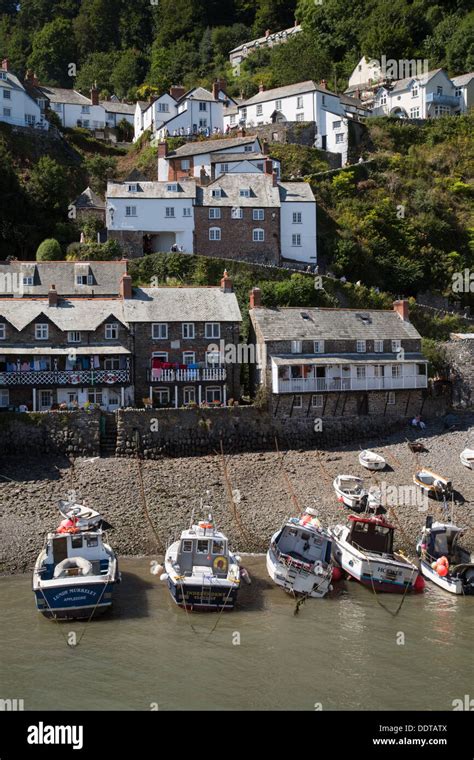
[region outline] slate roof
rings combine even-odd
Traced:
[[[451,80],[456,87],[461,87],[467,85],[474,77],[474,72],[471,72],[451,78]]]
[[[262,44],[266,44],[270,41],[278,41],[278,42],[302,31],[301,25],[296,25],[296,26],[271,34],[267,37],[265,36],[243,43],[230,51],[230,55],[231,55],[245,48],[249,48],[261,45]]]
[[[105,202],[100,198],[98,194],[93,191],[90,187],[87,187],[78,197],[73,204],[77,209],[94,209],[105,210]]]
[[[207,186],[198,188],[198,201],[200,205],[209,206],[260,207],[280,207],[280,194],[279,187],[274,187],[272,179],[268,175],[247,173],[228,173],[222,175]],[[220,198],[212,196],[212,190],[221,189],[223,194]],[[250,188],[250,197],[240,196],[240,190]]]
[[[315,202],[315,198],[309,183],[305,182],[278,182],[281,202]]]
[[[265,341],[310,340],[331,340],[422,339],[412,323],[403,321],[395,311],[310,308],[301,308],[278,308],[272,309],[262,308],[252,309],[251,314]],[[371,323],[365,324],[360,315],[369,317]],[[302,318],[304,313],[309,319]]]
[[[38,89],[53,103],[63,103],[75,105],[91,105],[91,100],[80,93],[72,89],[51,87],[47,86],[40,86]]]
[[[426,85],[435,75],[443,70],[441,67],[436,69],[428,72],[420,76],[415,75],[411,76],[395,81],[391,90],[391,92],[395,92],[399,91],[404,90],[408,87],[413,80],[415,80],[422,85]]]
[[[256,104],[287,97],[316,91],[333,96],[338,97],[335,93],[317,84],[313,80],[308,80],[303,82],[263,91],[258,93],[241,104],[242,107],[247,107]]]
[[[113,296],[118,294],[120,279],[127,271],[127,261],[97,262],[93,261],[87,262],[39,262],[31,261],[25,262],[13,261],[9,263],[0,262],[0,275],[34,276],[34,286],[24,286],[24,295],[41,297],[47,295],[52,283],[60,296],[87,296],[93,293],[97,296]],[[75,278],[76,273],[85,274],[86,270],[93,275],[94,285],[76,285]],[[4,301],[0,296],[0,306]],[[0,294],[8,297],[8,293]]]
[[[257,138],[254,136],[210,140],[191,142],[168,154],[168,158],[192,156],[209,153],[221,152],[230,149],[254,143]]]
[[[44,316],[63,331],[73,330],[94,331],[106,320],[111,316],[115,319],[125,324],[123,309],[123,301],[119,299],[103,299],[95,299],[60,300],[58,306],[52,308],[46,299],[42,300],[23,299],[5,300],[0,301],[0,317],[3,317],[18,330],[22,330],[33,321]]]
[[[115,113],[122,113],[132,115],[135,113],[136,108],[136,104],[131,104],[125,103],[118,101],[100,101],[100,105],[104,108],[106,112]]]
[[[236,161],[257,160],[263,160],[271,157],[259,152],[238,152],[236,153],[230,153],[216,154],[211,156],[211,163],[221,163],[219,162],[227,163]]]
[[[124,301],[124,315],[127,322],[179,322],[183,321],[220,322],[241,322],[242,318],[235,293],[225,293],[218,287],[184,287],[182,288],[138,288],[134,290],[134,299]]]
[[[126,198],[138,200],[145,198],[167,198],[177,200],[196,197],[196,179],[182,179],[175,183],[164,181],[161,182],[153,181],[138,182],[138,192],[128,190],[127,183],[121,183],[109,182],[107,188],[107,198]],[[177,184],[178,188],[177,192],[170,191],[166,188],[171,184]]]

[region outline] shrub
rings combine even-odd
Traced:
[[[60,260],[64,258],[62,252],[61,247],[58,241],[51,238],[43,241],[38,248],[36,254],[36,261],[45,261]]]

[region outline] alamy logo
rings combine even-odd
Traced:
[[[0,699],[0,712],[5,711],[24,711],[24,699]]]
[[[32,725],[28,727],[27,743],[33,745],[72,745],[74,750],[81,750],[83,747],[83,726],[61,726],[45,725],[42,721],[37,725]]]

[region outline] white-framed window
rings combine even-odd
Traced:
[[[231,210],[231,218],[234,219],[243,219],[243,209],[240,207],[233,207]]]
[[[300,395],[295,395],[293,398],[293,408],[299,409],[297,408],[302,408],[302,396]]]
[[[8,108],[4,107],[3,109],[3,113],[4,117],[9,118],[11,117],[11,108]]]
[[[253,242],[264,242],[265,238],[265,233],[263,229],[259,228],[255,228],[254,230],[253,228]]]
[[[303,96],[298,96],[297,99],[297,109],[302,109],[304,104],[304,101]]]
[[[199,111],[204,112],[208,110],[207,107],[207,103],[205,102],[199,102]]]
[[[210,207],[209,210],[209,219],[220,219],[221,217],[221,209],[217,207]]]
[[[109,323],[105,325],[105,339],[110,340],[117,340],[119,335],[119,328],[118,323]]]
[[[9,390],[7,389],[0,389],[0,408],[4,408],[8,407],[10,402],[9,397]]]
[[[418,107],[413,107],[415,108],[410,108],[410,118],[414,119],[415,118],[419,118],[420,116],[420,108]]]
[[[184,207],[186,208],[183,208],[183,217],[187,217],[188,218],[192,216],[192,209],[188,207]]]
[[[49,336],[49,325],[44,323],[40,323],[35,325],[35,336],[36,340],[48,340]]]
[[[199,127],[202,128],[206,128],[207,126],[207,119],[203,118],[199,119]]]
[[[116,371],[120,369],[120,359],[117,357],[112,357],[110,358],[106,358],[104,361],[104,369],[110,371]]]
[[[176,183],[171,183],[167,185],[167,192],[178,192],[178,184]]]
[[[6,99],[11,100],[11,93],[9,90],[5,89],[3,89],[3,98]]]
[[[5,71],[0,71],[0,80],[6,81],[7,79],[7,72]]]
[[[5,340],[6,338],[6,326],[4,323],[0,323],[0,340]]]
[[[357,340],[356,349],[358,353],[365,353],[366,351],[366,341],[364,340]]]
[[[221,173],[228,173],[229,171],[229,164],[227,163],[221,163],[220,165],[220,169]]]
[[[80,343],[81,341],[81,332],[77,331],[68,331],[67,337],[68,341],[68,343]]]
[[[126,217],[136,217],[137,215],[137,207],[135,206],[126,206]]]
[[[169,111],[169,104],[167,103],[159,103],[158,106],[158,112],[164,113],[168,113]]]
[[[222,389],[219,387],[206,387],[206,403],[222,403]]]
[[[374,352],[379,353],[383,353],[384,347],[384,341],[379,339],[378,340],[374,340]]]
[[[391,348],[392,352],[397,353],[401,350],[401,340],[392,340],[391,343]]]
[[[262,104],[258,104],[256,107],[256,115],[259,116],[263,115],[263,108]]]
[[[383,378],[384,376],[384,365],[374,365],[373,368],[374,377],[377,378]]]
[[[130,192],[134,193],[138,192],[138,184],[136,183],[132,183],[128,185],[128,192]]]
[[[304,120],[304,113],[297,113],[296,116],[296,121],[299,122],[303,122]]]
[[[419,92],[417,83],[416,85],[415,83],[412,88],[412,97],[414,98],[418,97]]]
[[[76,285],[81,286],[89,285],[93,285],[94,283],[93,277],[90,273],[89,275],[76,275]]]
[[[221,353],[218,351],[207,351],[205,356],[206,362],[206,366],[211,367],[216,367],[220,366],[222,362]]]
[[[168,362],[168,352],[159,351],[157,352],[153,352],[152,355],[152,359],[157,359],[162,362]]]
[[[462,89],[461,87],[457,87],[456,89],[455,87],[455,97],[460,98],[462,97]]]
[[[168,323],[152,323],[152,338],[155,340],[166,340],[168,337]]]
[[[194,339],[195,337],[195,324],[193,323],[183,323],[182,326],[182,335],[183,339]]]
[[[28,276],[23,276],[23,285],[26,286],[33,286],[34,284],[34,276],[32,275],[26,275]]]
[[[231,114],[233,115],[230,115],[230,124],[235,126],[237,118],[235,114]]]
[[[211,227],[209,230],[209,240],[212,241],[220,241],[221,239],[221,228],[219,227]]]
[[[281,99],[277,99],[275,103],[275,108],[277,111],[281,111],[282,109],[282,101]]]
[[[386,105],[387,101],[387,97],[386,93],[381,93],[380,98],[380,105]]]
[[[191,351],[187,351],[183,352],[183,364],[186,365],[194,364],[195,362],[195,352]]]
[[[344,142],[344,134],[342,133],[337,133],[335,136],[335,140],[336,144],[340,144]]]
[[[302,341],[300,340],[295,340],[291,341],[291,353],[295,354],[299,354],[302,353]]]
[[[315,340],[313,345],[313,349],[314,353],[324,353],[324,340]]]
[[[333,121],[332,125],[333,129],[333,130],[340,129],[342,125],[342,124],[341,120],[336,120],[338,121]]]
[[[206,339],[211,339],[220,338],[220,323],[217,322],[205,323],[205,335]]]
[[[183,388],[183,397],[184,405],[187,405],[196,403],[196,391],[195,387],[191,386]]]
[[[396,402],[396,396],[395,392],[392,391],[387,393],[387,404],[390,405],[394,405]]]
[[[302,222],[302,213],[300,212],[293,212],[292,219],[293,217],[293,224],[301,224]]]
[[[220,188],[216,188],[211,190],[211,197],[220,198],[221,198],[222,194],[222,190]]]
[[[244,197],[249,198],[250,196],[250,188],[241,188],[239,192],[240,197]]]
[[[90,114],[90,106],[86,106],[86,105],[81,107],[81,113],[84,114]]]
[[[256,221],[264,221],[265,217],[265,213],[264,209],[253,209],[253,220]]]
[[[356,367],[356,375],[357,379],[365,379],[366,377],[366,367],[364,366],[360,366]]]
[[[190,160],[188,159],[183,159],[180,164],[182,172],[183,171],[188,171],[190,168]]]
[[[253,147],[252,145],[248,145],[244,147],[244,152],[251,152],[253,151]],[[245,110],[246,112],[246,109]]]
[[[52,390],[39,390],[39,407],[41,411],[44,411],[50,409],[53,403],[53,394]]]
[[[402,369],[400,365],[392,365],[391,371],[392,377],[393,378],[400,378],[402,375]]]
[[[321,395],[314,394],[311,398],[311,406],[314,408],[322,408],[324,404],[323,396]]]
[[[170,399],[170,390],[167,388],[157,388],[153,390],[153,396],[159,406],[164,406],[169,405]]]
[[[292,237],[292,246],[297,247],[301,246],[301,235],[299,234],[293,234]]]
[[[167,218],[174,218],[175,216],[175,208],[173,207],[166,207],[165,212],[166,219]]]

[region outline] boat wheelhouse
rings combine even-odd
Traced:
[[[314,510],[308,507],[300,517],[292,517],[272,537],[266,560],[268,573],[275,583],[291,593],[318,598],[324,597],[331,590],[332,568],[331,560],[332,548],[332,541],[327,531],[322,528]]]
[[[347,574],[375,591],[402,593],[406,591],[422,590],[424,584],[416,566],[401,554],[394,553],[393,546],[395,527],[380,516],[349,515],[348,525],[336,525],[328,530],[333,539],[333,559]]]
[[[420,566],[422,574],[441,588],[456,595],[474,595],[474,563],[472,555],[458,543],[464,532],[463,528],[456,526],[453,522],[448,523],[433,521],[433,517],[428,514],[422,534],[417,544],[417,553],[420,559]]]
[[[209,519],[202,521],[182,532],[180,539],[172,544],[166,551],[164,580],[168,582],[170,594],[177,605],[191,611],[201,610],[205,611],[232,610],[236,604],[241,578],[240,558],[229,550],[227,537],[216,529],[211,514]]]
[[[60,502],[60,512],[64,519],[55,531],[48,533],[44,546],[37,559],[33,575],[33,590],[35,594],[37,609],[46,617],[58,619],[73,619],[90,618],[99,612],[103,612],[111,607],[114,587],[120,580],[117,557],[105,539],[103,517],[96,511],[72,502]]]

